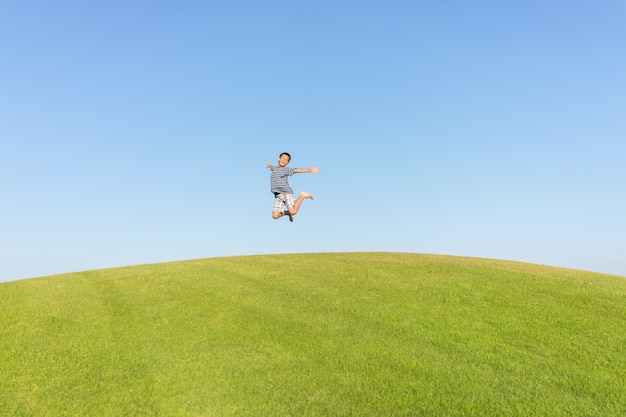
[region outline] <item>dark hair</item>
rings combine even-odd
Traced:
[[[285,155],[289,157],[289,160],[291,160],[291,155],[289,153],[285,152],[281,153],[281,154],[280,153],[279,158],[283,156],[282,155]]]

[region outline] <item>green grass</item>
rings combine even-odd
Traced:
[[[626,278],[519,263],[480,259],[395,253],[333,253],[329,254],[274,255],[219,258],[84,272],[0,284],[0,416],[535,416],[626,416]]]

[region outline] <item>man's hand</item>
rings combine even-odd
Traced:
[[[320,170],[318,167],[313,166],[310,168],[310,172],[317,174],[321,171]]]
[[[270,161],[269,160],[267,164],[267,168],[269,168],[271,170],[273,170],[274,166],[272,165]]]

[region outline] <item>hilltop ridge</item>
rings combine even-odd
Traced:
[[[358,415],[618,415],[626,406],[623,396],[626,364],[626,280],[615,276],[515,262],[472,258],[387,252],[383,253],[328,253],[224,257],[88,271],[0,284],[0,316],[1,409],[12,415],[107,415],[256,416],[297,415],[325,416]]]

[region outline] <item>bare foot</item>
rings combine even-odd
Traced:
[[[301,192],[299,197],[306,198],[314,199],[313,195],[310,194],[305,192]]]

